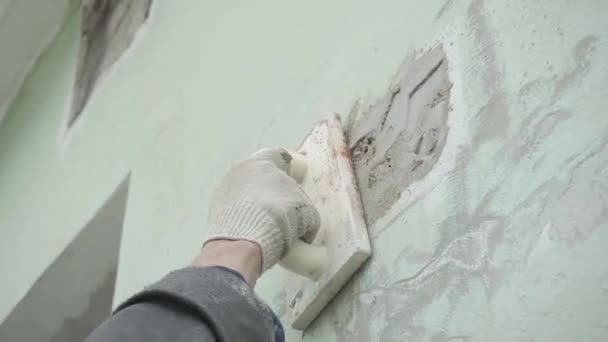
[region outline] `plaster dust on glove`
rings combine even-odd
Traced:
[[[299,182],[304,191],[310,198],[320,214],[321,222],[320,228],[315,236],[305,236],[293,243],[288,253],[279,264],[287,269],[285,283],[289,315],[294,329],[304,330],[348,281],[371,253],[369,238],[351,161],[350,151],[346,143],[340,119],[335,113],[325,119],[317,123],[296,152],[291,153],[293,158],[289,174]]]

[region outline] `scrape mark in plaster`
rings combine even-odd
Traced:
[[[539,146],[545,138],[549,137],[551,133],[555,130],[560,123],[570,118],[572,114],[564,111],[555,111],[546,114],[540,121],[530,127],[524,126],[522,124],[522,132],[531,131],[528,135],[521,134],[519,141],[515,142],[512,149],[510,157],[513,159],[517,160],[521,159],[537,150]]]
[[[560,76],[538,78],[527,82],[521,86],[517,94],[517,98],[522,109],[527,112],[518,129],[519,133],[508,141],[502,151],[510,158],[506,161],[518,161],[524,158],[529,158],[536,153],[541,153],[539,148],[545,139],[572,117],[572,113],[561,108],[559,104],[565,95],[579,87],[589,72],[591,59],[594,55],[597,38],[592,36],[585,36],[572,49],[572,65]],[[544,159],[542,157],[534,164],[533,169],[537,169]]]
[[[603,142],[593,149],[579,162],[572,169],[570,178],[564,186],[564,190],[558,198],[550,236],[559,241],[564,242],[570,247],[586,239],[599,227],[608,221],[608,176],[603,172],[608,166],[608,137]]]
[[[589,35],[580,40],[573,49],[572,54],[573,59],[575,62],[575,67],[570,71],[562,75],[555,85],[555,93],[552,99],[554,101],[559,100],[560,97],[575,84],[579,83],[587,75],[590,65],[592,56],[596,50],[597,36]]]
[[[432,77],[443,63],[443,59],[437,63],[437,65],[432,68],[424,78],[424,79],[419,82],[410,92],[409,95],[410,100],[422,86]],[[394,101],[394,96],[393,99]]]
[[[483,105],[475,115],[475,119],[479,123],[473,146],[478,148],[488,141],[500,136],[504,137],[507,134],[510,122],[509,117],[509,108],[506,95],[506,92],[502,83],[503,71],[503,67],[501,63],[497,58],[495,38],[496,36],[487,23],[483,11],[483,1],[477,0],[471,3],[468,10],[468,14],[475,40],[480,50],[477,58],[483,60],[475,64],[479,66],[485,88],[489,92],[487,95],[488,99],[485,105]]]
[[[453,1],[454,0],[447,0],[445,2],[437,13],[435,17],[435,21],[439,20],[449,8],[451,8]]]
[[[544,110],[552,111],[552,106],[559,102],[568,92],[573,90],[580,86],[583,80],[587,77],[593,56],[596,51],[597,37],[589,35],[581,38],[577,44],[573,47],[571,56],[572,64],[570,67],[566,67],[566,71],[560,75],[554,75],[550,77],[539,78],[529,81],[520,87],[517,97],[520,104],[526,109],[531,110],[532,114],[525,119],[525,124],[530,124]],[[525,127],[523,123],[521,127]]]

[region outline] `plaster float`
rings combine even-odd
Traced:
[[[340,119],[335,113],[315,125],[297,151],[291,153],[293,158],[289,174],[297,180],[318,209],[321,217],[321,227],[315,236],[306,236],[294,244],[280,264],[291,272],[286,272],[286,290],[288,311],[293,329],[304,330],[348,281],[357,270],[371,254],[370,243],[359,194],[352,166],[350,150],[346,143]]]

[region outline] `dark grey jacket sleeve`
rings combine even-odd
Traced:
[[[269,308],[257,298],[253,291],[237,272],[218,267],[209,267],[199,268],[191,267],[172,272],[160,281],[132,297],[118,307],[114,315],[92,332],[85,342],[150,342],[171,341],[175,342],[248,341],[275,341],[275,332],[278,326],[282,334],[282,328]]]

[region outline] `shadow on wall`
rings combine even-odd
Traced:
[[[129,181],[128,176],[120,185],[90,221],[39,278],[0,326],[0,341],[39,342],[77,342],[81,341],[96,327],[111,314],[114,289],[124,215],[128,193]],[[61,227],[49,227],[55,229]]]

